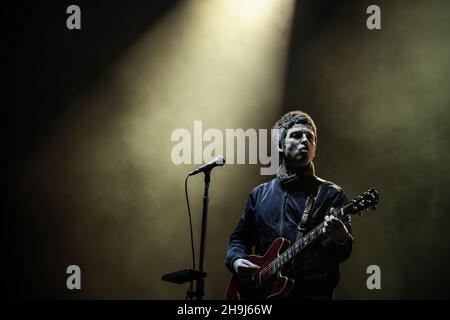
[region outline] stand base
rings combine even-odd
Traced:
[[[204,278],[206,278],[207,274],[206,272],[190,269],[183,269],[178,271],[166,274],[161,277],[161,280],[174,283],[180,284],[188,282],[190,282]]]

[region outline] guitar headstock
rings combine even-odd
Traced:
[[[379,201],[379,195],[378,191],[374,188],[372,188],[359,196],[350,201],[345,207],[345,212],[352,215],[357,214],[361,215],[361,211],[366,210],[370,208],[374,210]]]

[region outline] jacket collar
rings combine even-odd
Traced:
[[[291,183],[300,182],[300,181],[310,177],[315,177],[315,171],[314,164],[311,162],[310,164],[304,167],[289,175],[286,170],[284,166],[282,165],[279,166],[277,172],[277,178],[282,185],[290,185]]]

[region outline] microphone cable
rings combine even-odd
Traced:
[[[187,175],[185,181],[185,193],[187,206],[189,219],[190,229],[191,244],[192,254],[192,261],[193,269],[194,271],[196,267],[195,264],[195,252],[194,248],[193,231],[191,213],[187,185],[188,179],[190,175]],[[192,293],[193,291],[193,281],[191,281],[189,289],[189,292]]]

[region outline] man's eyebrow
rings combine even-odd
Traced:
[[[293,129],[290,131],[290,135],[291,134],[299,132],[308,133],[314,135],[314,133],[311,129],[299,128],[297,129]]]

